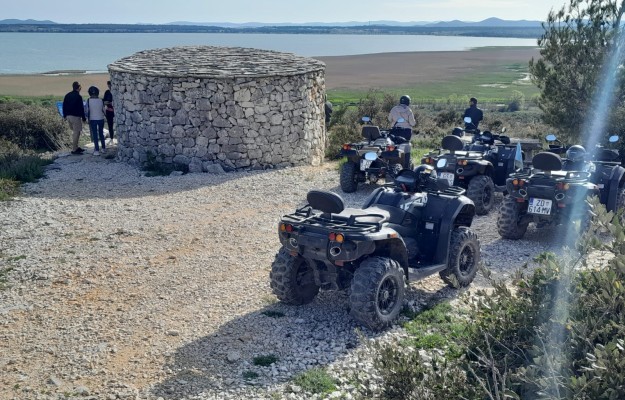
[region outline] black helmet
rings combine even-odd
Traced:
[[[91,96],[98,96],[99,94],[99,90],[98,88],[94,86],[90,86],[88,90],[88,94]]]
[[[463,137],[464,135],[464,130],[462,128],[458,127],[457,127],[453,129],[452,133],[454,136]]]
[[[566,158],[572,162],[576,162],[583,161],[585,157],[586,152],[584,147],[580,145],[572,145],[566,152]]]
[[[437,177],[436,171],[434,167],[426,164],[422,164],[415,168],[414,171],[417,175],[416,179],[418,184],[422,186],[426,184],[429,179]]]
[[[408,95],[404,95],[400,97],[400,104],[410,105],[410,101],[411,101],[410,97]]]

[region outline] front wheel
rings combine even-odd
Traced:
[[[529,224],[529,221],[524,220],[521,216],[521,208],[523,204],[516,201],[515,197],[507,196],[503,200],[497,220],[497,228],[498,232],[502,238],[507,239],[517,240],[522,238],[526,232]]]
[[[448,265],[447,269],[441,272],[439,277],[450,286],[466,287],[472,282],[478,270],[481,256],[479,239],[476,234],[467,227],[456,227],[452,232],[451,236]],[[451,279],[452,275],[455,279]]]
[[[313,268],[306,259],[300,256],[292,256],[283,246],[276,255],[270,273],[270,287],[279,300],[287,304],[298,305],[306,304],[312,301],[319,292],[319,286],[315,283]]]
[[[358,166],[355,162],[347,161],[342,165],[340,175],[340,185],[342,190],[346,193],[351,193],[356,191],[358,183],[357,180]]]
[[[405,294],[405,276],[399,264],[394,260],[384,257],[370,257],[362,262],[355,272],[352,281],[350,295],[351,314],[359,322],[373,330],[379,330],[389,326],[398,316],[403,306]]]
[[[491,210],[494,205],[495,197],[495,190],[493,181],[488,175],[479,175],[474,177],[473,177],[469,183],[467,190],[467,196],[475,203],[476,214],[481,215],[485,215]]]

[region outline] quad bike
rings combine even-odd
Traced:
[[[501,238],[512,239],[522,239],[530,223],[535,223],[537,227],[569,223],[578,220],[581,228],[589,222],[590,214],[586,200],[588,196],[596,195],[601,197],[601,190],[605,190],[608,197],[614,196],[613,201],[608,199],[608,205],[613,203],[615,207],[625,201],[625,194],[622,188],[622,184],[619,180],[609,181],[604,189],[600,189],[598,185],[592,182],[592,177],[595,172],[591,170],[584,171],[564,170],[562,160],[559,155],[553,152],[548,151],[537,154],[532,161],[533,167],[511,175],[507,182],[509,196],[504,198],[497,221],[497,228]]]
[[[417,280],[436,273],[448,284],[464,287],[471,283],[479,266],[480,248],[478,237],[470,228],[474,215],[474,205],[461,188],[448,186],[447,181],[437,179],[431,166],[423,165],[414,170],[404,170],[397,174],[393,183],[377,189],[368,197],[362,208],[346,208],[340,195],[325,191],[311,190],[307,196],[308,204],[283,217],[279,225],[279,238],[282,245],[273,262],[270,277],[270,286],[280,301],[288,304],[299,305],[311,302],[320,290],[348,290],[351,315],[360,323],[374,330],[386,328],[397,318],[403,306],[407,281]]]
[[[509,137],[487,131],[482,132],[474,130],[472,143],[465,144],[459,137],[457,133],[444,137],[441,144],[441,149],[431,152],[422,159],[422,163],[436,166],[438,176],[448,180],[449,184],[464,187],[467,191],[467,195],[475,204],[477,215],[487,214],[494,207],[495,191],[503,192],[506,190],[506,180],[510,174],[523,167],[523,154],[519,145],[510,145]]]
[[[577,170],[590,172],[589,182],[596,184],[599,190],[599,198],[601,203],[605,205],[608,211],[613,211],[623,207],[625,204],[625,194],[624,190],[625,176],[625,168],[622,167],[619,153],[617,149],[610,148],[600,144],[595,145],[590,154],[586,154],[584,148],[579,146],[565,146],[559,141],[555,135],[551,134],[546,136],[546,140],[549,145],[548,151],[557,154],[568,154],[569,149],[576,147],[584,151],[582,160],[574,161],[570,159],[564,159],[562,169],[568,171],[573,171]],[[614,135],[609,137],[608,143],[612,144],[619,141],[619,136]]]
[[[339,155],[348,159],[341,167],[340,176],[340,187],[346,193],[356,192],[358,183],[368,181],[375,184],[379,179],[388,177],[393,178],[403,169],[412,169],[412,164],[410,158],[411,149],[410,138],[403,135],[404,129],[395,126],[386,131],[381,131],[378,126],[371,125],[369,117],[362,117],[365,124],[362,128],[362,135],[365,141],[357,143],[343,144]],[[405,122],[401,117],[396,123]]]

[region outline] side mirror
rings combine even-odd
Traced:
[[[552,134],[549,134],[545,137],[546,141],[556,141],[557,139],[557,137],[556,136]]]
[[[363,116],[361,120],[366,123],[371,121],[371,118],[367,116]]]
[[[472,119],[469,117],[465,117],[464,120],[464,122],[468,124],[472,122]]]
[[[405,122],[405,119],[401,117],[399,119],[398,117],[397,123],[401,123]]]
[[[619,136],[618,135],[614,135],[609,137],[609,141],[610,143],[614,143],[618,142],[619,138]]]
[[[506,145],[510,144],[510,139],[509,137],[504,135],[500,135],[499,138],[499,139],[502,143]]]

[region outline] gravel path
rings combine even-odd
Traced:
[[[11,202],[0,202],[0,271],[7,269],[5,289],[0,289],[0,399],[62,399],[75,397],[101,399],[137,399],[308,398],[288,381],[296,374],[316,366],[327,366],[332,370],[367,367],[357,356],[362,349],[355,331],[357,325],[348,317],[346,295],[324,291],[309,306],[291,307],[277,303],[268,286],[270,265],[278,249],[277,224],[280,216],[301,205],[309,188],[321,188],[340,192],[335,162],[321,166],[215,175],[201,174],[149,178],[131,166],[88,154],[81,156],[61,156],[50,166],[46,179],[25,186],[24,195]],[[513,242],[499,239],[495,226],[496,213],[475,219],[474,227],[481,240],[484,261],[496,278],[508,279],[516,268],[543,251],[555,249],[555,231],[529,231],[524,240]],[[458,292],[448,288],[436,276],[411,284],[408,301],[417,309],[438,298],[457,296]],[[349,206],[358,206],[374,186],[363,186],[356,194],[342,194]],[[390,339],[402,334],[400,327],[380,334],[362,330],[368,338]],[[274,354],[279,361],[267,367],[253,365],[253,357]],[[479,275],[472,288],[487,287],[487,281]],[[352,397],[346,385],[346,398]]]

